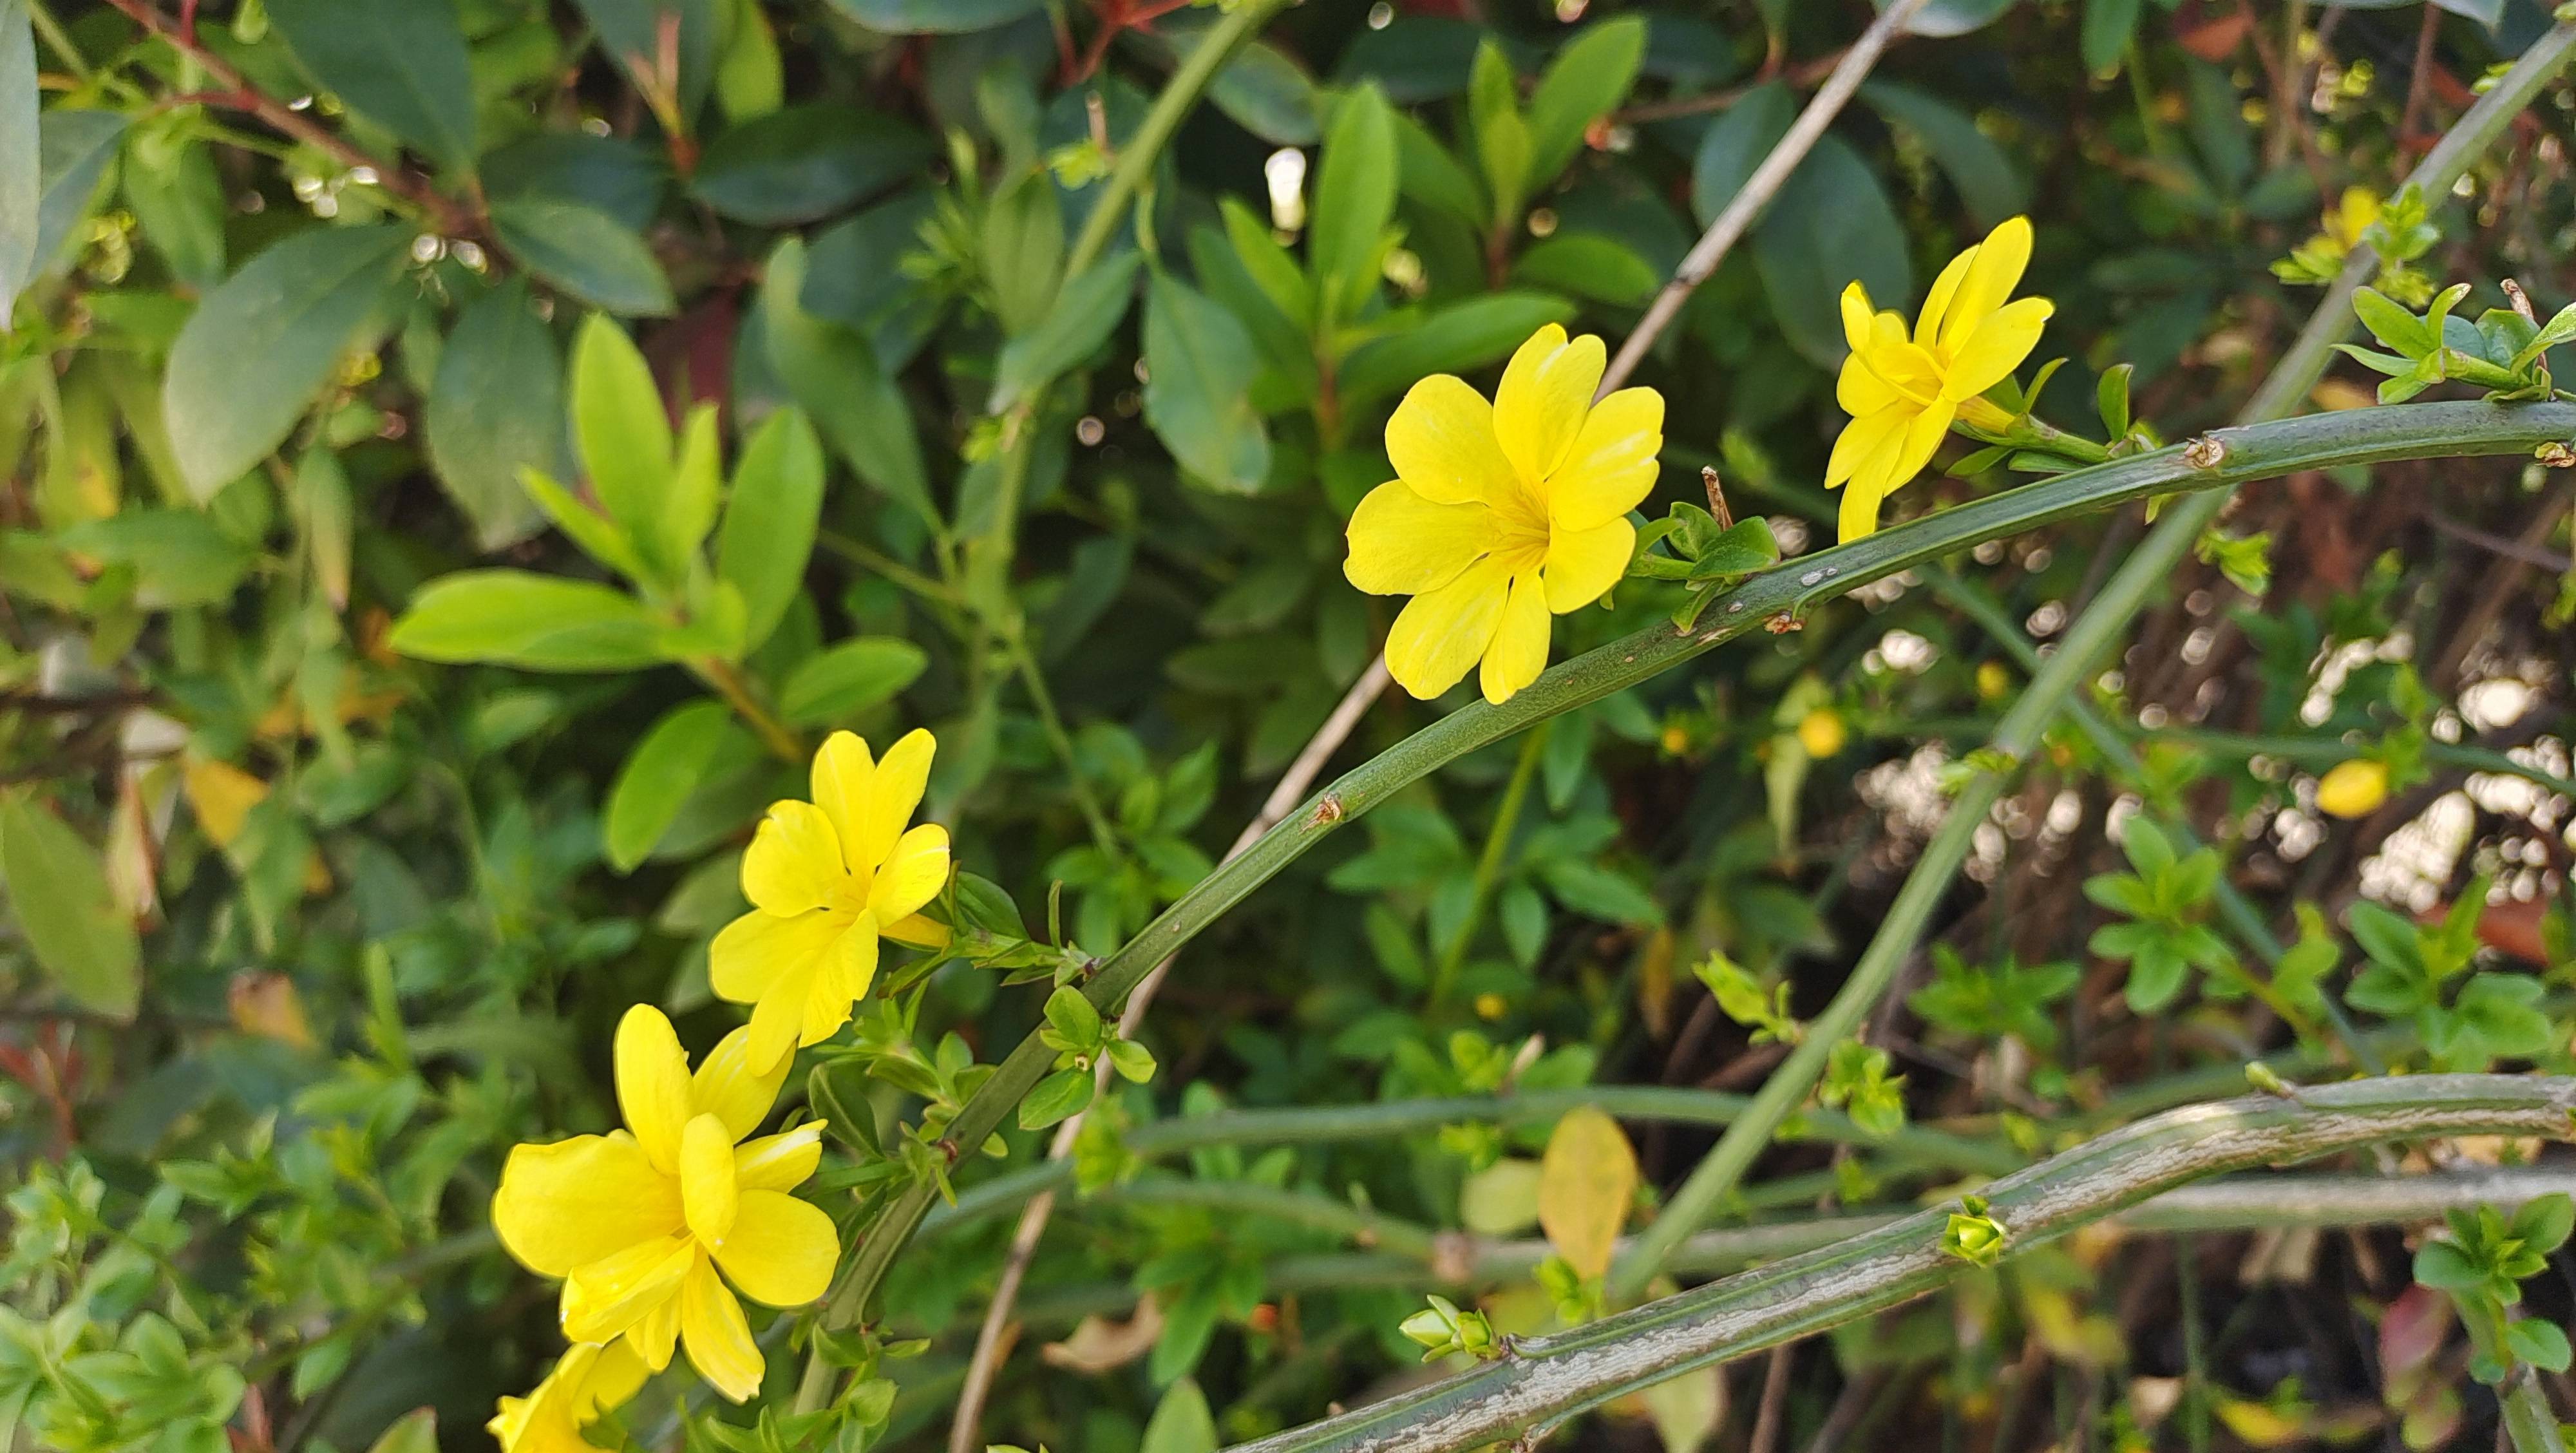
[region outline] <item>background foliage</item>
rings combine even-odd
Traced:
[[[922,960],[895,1016],[821,1058],[854,1133],[826,1165],[836,1211],[928,1166],[971,1079],[1039,1020],[1043,989],[1001,982],[1113,950],[1206,871],[1373,658],[1391,607],[1343,584],[1343,521],[1389,470],[1378,437],[1402,389],[1435,370],[1477,378],[1546,321],[1619,339],[1869,17],[1856,5],[1304,3],[1263,26],[1161,145],[1148,107],[1228,14],[1154,0],[0,1],[0,451],[1,743],[0,1145],[12,1186],[0,1390],[18,1444],[80,1451],[459,1447],[558,1350],[548,1296],[494,1247],[485,1208],[507,1146],[609,1125],[608,1030],[631,1001],[662,1004],[701,1050],[740,1017],[709,994],[705,942],[737,912],[741,846],[825,729],[940,734],[931,794],[988,932],[1074,948]],[[1144,1035],[1163,1072],[1110,1093],[1080,1142],[985,1429],[1028,1445],[1180,1453],[1310,1420],[1465,1332],[1415,1316],[1435,1289],[1511,1332],[1594,1311],[1610,1240],[1698,1159],[1708,1131],[1659,1116],[1462,1111],[1288,1146],[1188,1135],[1182,1116],[1626,1085],[1751,1089],[1842,978],[1943,807],[1945,782],[2142,524],[2136,508],[1984,547],[1458,761],[1293,868],[1182,958]],[[1899,1203],[2231,1082],[2255,1054],[2321,1066],[2568,1069],[2568,484],[2533,465],[2477,461],[2353,468],[2252,489],[2089,694],[2135,755],[2067,728],[1985,824],[1928,951],[1721,1221]],[[2344,6],[1934,0],[1639,373],[1669,399],[1664,504],[1701,498],[1703,464],[1795,554],[1823,542],[1842,283],[1908,307],[1945,257],[2022,210],[2038,228],[2030,290],[2055,298],[2043,414],[2176,440],[2228,418],[2384,193],[2548,15],[2527,0]],[[1790,1435],[1974,1443],[2487,1439],[2499,1409],[2470,1374],[2567,1358],[2501,1311],[2566,1230],[2460,1223],[2415,1288],[2398,1232],[2285,1230],[2051,1250],[1759,1375],[1689,1377],[1577,1435],[1600,1447],[1748,1440],[1766,1402]],[[1043,1132],[1010,1126],[890,1276],[883,1329],[928,1343],[841,1438],[927,1448],[941,1439]],[[2513,276],[2547,317],[2573,290],[2566,89],[2554,89],[2425,217],[2399,301]],[[638,1444],[766,1447],[778,1423],[680,1398],[679,1378],[626,1411]],[[1670,615],[1675,596],[1640,580],[1560,628],[1565,655]],[[1392,696],[1367,710],[1340,761],[1384,749],[1443,709]],[[2008,483],[2007,459],[1899,495],[1898,516]],[[2313,400],[2348,408],[2377,381],[2352,367]]]

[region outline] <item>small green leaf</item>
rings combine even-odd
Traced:
[[[714,700],[700,699],[674,708],[657,721],[627,757],[611,787],[603,820],[603,844],[608,863],[619,873],[629,872],[646,858],[668,830],[729,737],[742,734],[726,706]]]
[[[826,440],[860,478],[908,507],[935,532],[945,528],[930,494],[928,474],[909,403],[860,335],[806,311],[801,300],[807,269],[804,243],[790,236],[770,255],[760,304],[771,367]]]
[[[495,200],[490,212],[494,229],[505,250],[532,274],[575,299],[605,311],[628,316],[666,316],[676,309],[675,299],[661,265],[641,238],[603,211],[578,202],[530,197]]]
[[[657,537],[658,512],[669,494],[673,465],[674,435],[664,401],[645,358],[620,327],[602,314],[585,318],[575,345],[572,368],[573,425],[580,458],[592,488],[609,517],[637,542]]]
[[[882,112],[835,104],[793,104],[726,130],[708,146],[693,177],[696,194],[725,217],[757,226],[790,227],[836,213],[920,174],[934,153],[929,140],[913,127]]]
[[[997,412],[1008,408],[1087,360],[1106,341],[1125,314],[1134,294],[1133,281],[1142,258],[1128,251],[1103,260],[1065,283],[1042,322],[1005,345],[997,364],[989,408]]]
[[[38,963],[67,997],[85,1009],[122,1021],[132,1017],[140,995],[140,950],[134,927],[114,898],[100,855],[67,824],[22,792],[0,793],[0,880],[5,880],[11,911]]]
[[[1557,54],[1531,96],[1526,114],[1530,150],[1527,175],[1541,185],[1561,172],[1579,151],[1589,125],[1615,108],[1627,93],[1645,53],[1648,23],[1641,16],[1623,16],[1589,24]]]
[[[539,516],[519,483],[521,469],[533,468],[554,476],[564,473],[568,460],[561,360],[552,333],[535,314],[525,282],[514,278],[467,304],[442,347],[424,412],[427,452],[439,482],[473,525],[477,544],[490,551],[524,538],[536,529]]]
[[[606,586],[509,570],[458,572],[433,581],[416,594],[387,641],[396,652],[425,660],[450,663],[485,662],[549,671],[630,671],[665,660],[659,641],[666,624],[632,597]]]
[[[1137,1453],[1217,1453],[1220,1441],[1208,1399],[1194,1381],[1185,1378],[1175,1383],[1160,1399],[1146,1427]]]
[[[1094,1080],[1092,1070],[1067,1068],[1048,1075],[1019,1106],[1017,1118],[1022,1129],[1031,1130],[1047,1128],[1085,1109],[1093,1098]]]
[[[448,170],[471,171],[477,153],[476,92],[466,41],[451,0],[268,0],[266,13],[312,78],[357,113],[377,123]]]
[[[1310,267],[1325,317],[1348,318],[1377,288],[1381,241],[1393,216],[1397,187],[1398,162],[1392,109],[1375,83],[1365,83],[1344,96],[1335,110],[1323,149],[1314,194],[1310,240]]]
[[[890,35],[917,34],[966,34],[996,28],[1040,11],[1044,0],[829,0],[830,6],[871,29]]]
[[[808,658],[790,675],[781,694],[781,712],[792,726],[818,726],[840,723],[895,696],[926,670],[928,655],[909,641],[886,637],[863,637],[846,641]]]
[[[716,564],[717,576],[738,588],[745,604],[745,649],[755,650],[768,639],[800,593],[818,529],[826,472],[819,441],[806,415],[792,407],[773,412],[741,450],[719,534]]]
[[[1229,312],[1197,291],[1158,270],[1149,283],[1143,354],[1147,373],[1143,403],[1146,418],[1191,480],[1228,493],[1257,493],[1268,474],[1271,452],[1267,430],[1248,393],[1260,366],[1252,340]]]

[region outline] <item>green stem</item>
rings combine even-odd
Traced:
[[[1432,983],[1429,1003],[1435,1010],[1445,1005],[1476,934],[1478,923],[1489,900],[1544,751],[1550,724],[1544,723],[1525,736],[1473,873],[1470,905],[1452,940],[1445,946]]]
[[[1072,741],[1063,724],[1037,660],[1027,647],[1025,629],[1015,617],[1003,634],[1004,647],[1021,676],[1044,735],[1060,760],[1069,792],[1086,821],[1095,842],[1101,851],[1116,858],[1120,852],[1117,836],[1078,763]]]
[[[93,73],[90,66],[42,0],[26,0],[26,10],[33,29],[46,43],[75,79],[84,83],[90,80]]]
[[[960,608],[965,604],[964,596],[951,585],[927,575],[860,541],[831,530],[820,530],[817,534],[817,543],[924,600],[950,608]]]
[[[1346,1414],[1242,1446],[1236,1453],[1448,1453],[1494,1442],[1525,1426],[1552,1423],[1676,1375],[1809,1336],[1937,1290],[1972,1269],[1941,1249],[1953,1199],[1886,1226],[1559,1334],[1520,1342],[1511,1356]],[[2007,1232],[2002,1256],[2011,1259],[2199,1178],[2395,1140],[2496,1133],[2569,1138],[2576,1109],[2576,1078],[2508,1075],[2427,1075],[2369,1079],[2188,1107],[2118,1130],[1985,1187],[1989,1214]]]
[[[2008,773],[1982,770],[1960,791],[1863,955],[1826,1011],[1758,1093],[1754,1111],[1730,1127],[1639,1240],[1638,1250],[1612,1268],[1611,1300],[1633,1297],[1673,1247],[1699,1225],[1766,1147],[1771,1130],[1808,1096],[1835,1042],[1851,1034],[1885,994],[1970,850],[1974,835],[2003,794]],[[2231,478],[2176,503],[2074,622],[1997,727],[1990,746],[2015,764],[2036,747],[2049,723],[2127,631],[2136,614],[2167,585],[2176,566],[2224,507],[2236,481]],[[2215,432],[2191,446],[2223,472],[2235,463],[2238,443],[2286,429],[2317,427],[2333,415],[2286,419],[2321,377],[2335,343],[2352,331],[2351,295],[2373,264],[2367,249],[2357,247],[2345,270],[2244,410],[2245,425]],[[2430,196],[2443,192],[2556,74],[2576,41],[2576,24],[2560,24],[2541,39],[2453,128],[2408,178]],[[2099,478],[2173,452],[2162,451],[2080,471],[1990,499],[2008,499],[2067,481]]]
[[[1242,0],[1238,7],[1223,15],[1178,67],[1136,132],[1119,152],[1115,167],[1066,257],[1063,276],[1069,279],[1081,275],[1107,247],[1132,200],[1156,164],[1165,146],[1224,63],[1292,0]]]
[[[690,663],[693,673],[731,707],[771,753],[792,764],[803,765],[809,756],[801,738],[772,715],[753,694],[748,681],[734,664],[710,656]]]
[[[1691,635],[1660,623],[1552,668],[1502,705],[1473,702],[1343,776],[1189,891],[1101,966],[1084,991],[1096,1006],[1111,1010],[1158,964],[1263,883],[1340,827],[1441,766],[1536,724],[1639,683],[1776,620],[1785,624],[1862,585],[2040,525],[2152,496],[2217,489],[2284,474],[2395,459],[2515,454],[2576,436],[2576,404],[2435,403],[2353,410],[2220,432],[2215,463],[2195,465],[2179,447],[2113,461],[1972,501],[1805,557],[1751,578],[1710,603]],[[830,1295],[825,1321],[838,1328],[858,1319],[886,1269],[937,1193],[915,1184],[871,1226]],[[1054,1054],[1031,1036],[1016,1047],[960,1112],[951,1133],[959,1144],[980,1144],[1049,1070]],[[2029,746],[2037,741],[2041,704],[2017,705],[1999,730]],[[1959,856],[1984,805],[1958,809],[1946,827]],[[1770,1110],[1762,1142],[1793,1103]],[[1908,908],[1918,928],[1931,907],[1927,900]],[[1939,884],[1909,885],[1918,897],[1938,897]],[[2048,662],[2065,665],[2074,642]],[[1815,1039],[1819,1064],[1828,1037]]]
[[[2561,1435],[2559,1422],[2541,1387],[2535,1370],[2527,1366],[2515,1368],[2502,1399],[2505,1429],[2516,1453],[2566,1453],[2566,1445]]]

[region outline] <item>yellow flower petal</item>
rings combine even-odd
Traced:
[[[683,1234],[640,1243],[576,1269],[564,1284],[560,1301],[561,1322],[568,1339],[600,1343],[621,1336],[654,1308],[674,1297],[690,1267],[705,1260],[695,1242]]]
[[[1848,284],[1838,299],[1839,310],[1848,349],[1857,352],[1869,346],[1874,330],[1875,312],[1864,284],[1856,279]]]
[[[876,917],[872,911],[863,910],[849,930],[844,933],[827,959],[824,971],[831,976],[834,990],[844,1006],[864,997],[872,983],[879,963],[880,948]]]
[[[1562,327],[1551,324],[1539,330],[1514,353],[1498,386],[1494,406],[1494,430],[1501,449],[1523,483],[1533,485],[1549,477],[1573,446],[1605,366],[1605,351],[1598,336],[1588,335],[1569,341]]]
[[[1838,436],[1830,455],[1824,481],[1825,488],[1831,489],[1857,477],[1861,465],[1892,435],[1900,435],[1915,412],[1910,406],[1895,405],[1865,415],[1855,416]]]
[[[707,1382],[728,1399],[740,1404],[758,1391],[766,1368],[735,1295],[722,1284],[713,1267],[701,1259],[681,1285],[679,1300],[679,1334],[691,1364]]]
[[[950,856],[947,830],[938,824],[919,824],[904,832],[884,859],[868,892],[867,905],[879,923],[908,917],[938,896],[947,882]]]
[[[1557,614],[1569,613],[1600,598],[1624,575],[1634,550],[1635,528],[1623,515],[1588,530],[1569,530],[1560,525],[1553,533],[1543,571],[1547,608]]]
[[[1627,514],[1651,492],[1659,475],[1658,455],[1663,441],[1664,400],[1655,390],[1641,387],[1619,390],[1590,409],[1571,448],[1545,485],[1551,521],[1562,529],[1586,530]]]
[[[807,1121],[794,1129],[743,1143],[733,1150],[735,1180],[740,1191],[787,1191],[807,1179],[819,1166],[820,1140],[826,1126],[824,1121]]]
[[[882,926],[879,931],[882,937],[909,946],[930,949],[945,948],[951,940],[949,926],[916,913]]]
[[[746,1047],[746,1062],[758,1075],[782,1072],[798,1042],[804,1024],[806,1004],[815,981],[825,976],[823,959],[819,957],[770,982],[754,1004]]]
[[[1446,585],[1492,547],[1500,528],[1493,511],[1482,503],[1434,504],[1400,479],[1380,485],[1362,500],[1349,522],[1345,576],[1355,588],[1376,595],[1417,595]]]
[[[650,1373],[633,1347],[621,1342],[601,1347],[581,1382],[574,1411],[577,1421],[587,1423],[630,1400],[641,1388]]]
[[[1940,341],[1942,321],[1949,311],[1979,251],[1978,247],[1972,246],[1954,257],[1940,272],[1930,290],[1916,321],[1912,341],[1928,350]]]
[[[632,1245],[671,1234],[682,1226],[678,1186],[655,1168],[637,1142],[623,1131],[604,1136],[583,1136],[547,1145],[520,1144],[511,1151],[491,1208],[494,1227],[504,1247],[520,1262],[542,1275],[559,1277]]]
[[[855,848],[861,835],[860,823],[875,765],[867,743],[854,733],[842,729],[829,734],[813,758],[810,774],[811,798],[829,819],[842,846],[845,868],[855,876],[865,865]]]
[[[1385,434],[1386,451],[1400,479],[1425,500],[1437,504],[1499,504],[1514,497],[1520,487],[1496,437],[1493,410],[1486,400],[1458,377],[1443,374],[1426,377],[1412,387],[1391,416]]]
[[[1536,574],[1524,574],[1512,580],[1508,598],[1492,641],[1482,660],[1479,686],[1488,702],[1499,705],[1537,679],[1545,667],[1550,643],[1550,619],[1543,586]]]
[[[716,1258],[733,1285],[751,1299],[775,1307],[797,1306],[817,1299],[827,1288],[839,1253],[833,1221],[821,1208],[776,1191],[750,1191],[743,1193],[735,1230]]]
[[[1857,351],[1846,356],[1837,376],[1836,397],[1838,406],[1855,418],[1878,411],[1901,399],[1894,387],[1871,370],[1862,354]]]
[[[1942,387],[1942,398],[1955,403],[1980,395],[2012,373],[2033,352],[2045,324],[2053,312],[2053,304],[2045,298],[2023,298],[1996,310],[1968,337],[1953,360]]]
[[[1509,573],[1489,555],[1441,589],[1415,596],[1399,614],[1386,638],[1385,653],[1391,676],[1416,698],[1430,701],[1453,687],[1484,654],[1502,614],[1509,587]]]
[[[849,1021],[856,995],[849,985],[873,980],[878,944],[872,915],[862,912],[850,929],[846,930],[807,982],[799,1010],[798,1044],[808,1046],[823,1042]]]
[[[2007,299],[2018,284],[2027,265],[2032,247],[2032,229],[2026,217],[2014,217],[2000,224],[1974,250],[1974,256],[1941,322],[1941,344],[1956,354],[1965,342]]]
[[[1844,492],[1838,516],[1838,538],[1842,543],[1858,540],[1875,532],[1882,499],[1876,489],[1855,479]]]
[[[754,909],[720,931],[710,945],[710,983],[717,996],[733,1003],[756,1003],[779,978],[802,970],[825,955],[852,918],[844,911],[822,910],[786,919]]]
[[[641,1361],[653,1372],[659,1372],[669,1367],[676,1345],[679,1326],[679,1298],[672,1297],[656,1305],[631,1327],[621,1342],[632,1349]]]
[[[859,819],[858,842],[854,850],[871,869],[881,867],[895,850],[924,793],[936,750],[935,740],[929,731],[917,728],[888,748],[871,780],[867,807]]]
[[[640,1003],[629,1007],[616,1030],[613,1052],[615,1086],[625,1124],[656,1169],[667,1175],[677,1174],[682,1129],[693,1112],[691,1083],[685,1055],[670,1021],[656,1007]]]
[[[772,803],[742,864],[742,891],[758,908],[775,916],[795,916],[830,904],[845,880],[840,842],[830,818],[812,803],[790,799]]]
[[[1895,462],[1895,473],[1884,489],[1890,492],[1916,476],[1930,461],[1947,432],[1955,414],[1955,407],[1943,401],[1923,411],[1911,421],[1904,436],[1903,447]]]
[[[714,1114],[701,1114],[688,1122],[682,1138],[680,1179],[686,1223],[699,1242],[710,1248],[722,1247],[734,1224],[738,1208],[733,1142],[722,1121]]]
[[[768,1114],[786,1075],[783,1064],[764,1075],[752,1073],[749,1062],[749,1029],[745,1026],[730,1031],[700,1063],[691,1081],[692,1114],[713,1114],[721,1119],[731,1140],[738,1141],[751,1133]]]

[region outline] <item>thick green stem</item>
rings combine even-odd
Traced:
[[[2004,792],[2010,771],[1980,770],[1958,794],[1863,955],[1807,1038],[1764,1084],[1753,1112],[1736,1122],[1680,1187],[1632,1254],[1613,1267],[1609,1283],[1613,1301],[1634,1296],[1679,1242],[1700,1226],[1767,1145],[1772,1129],[1804,1100],[1823,1070],[1833,1043],[1851,1034],[1882,999],[1969,852],[1975,834]],[[1997,727],[1989,746],[2014,765],[2036,747],[2049,724],[2127,632],[2135,616],[2168,584],[2177,565],[2225,506],[2230,488],[2217,486],[2176,503],[2076,620]],[[2242,426],[2215,432],[2192,446],[2225,470],[2239,440],[2332,417],[2286,420],[2320,378],[2336,344],[2354,327],[2349,300],[2373,265],[2367,248],[2358,248],[2307,324],[2244,409]],[[2576,25],[2560,25],[2544,36],[2444,138],[2408,179],[2430,196],[2440,195],[2559,71],[2576,41]],[[2085,478],[2120,469],[2117,462],[2061,478]]]
[[[1536,724],[1640,682],[1770,623],[1785,629],[1819,606],[1870,582],[2036,526],[2151,496],[2212,490],[2289,473],[2395,459],[2520,454],[2576,436],[2576,404],[2441,403],[2354,410],[2220,432],[2204,440],[2077,471],[1983,498],[1810,555],[1752,578],[1710,603],[1691,634],[1659,624],[1552,668],[1501,706],[1473,702],[1342,777],[1191,890],[1102,965],[1084,991],[1096,1006],[1112,1010],[1152,968],[1330,833],[1439,767]],[[857,1319],[897,1249],[916,1227],[937,1192],[919,1184],[905,1191],[871,1227],[831,1293],[825,1320],[840,1327]],[[1031,1035],[1010,1053],[956,1119],[951,1135],[961,1146],[981,1143],[1046,1073],[1054,1056]],[[2037,743],[2036,706],[2007,714],[2008,740]]]
[[[1565,1333],[1522,1342],[1505,1358],[1356,1411],[1243,1446],[1241,1453],[1442,1453],[1481,1446],[1533,1425],[1548,1425],[1674,1375],[1802,1338],[1936,1290],[1972,1268],[1942,1249],[1952,1200],[1879,1228]],[[2576,1078],[2502,1075],[2429,1075],[2372,1079],[2188,1107],[2121,1129],[1985,1187],[1989,1216],[2004,1229],[2007,1260],[2199,1178],[2395,1140],[2496,1133],[2571,1138]]]
[[[1066,258],[1064,277],[1078,277],[1107,247],[1126,211],[1170,139],[1224,63],[1292,0],[1244,0],[1211,28],[1180,65],[1137,130],[1120,151],[1114,168]]]

